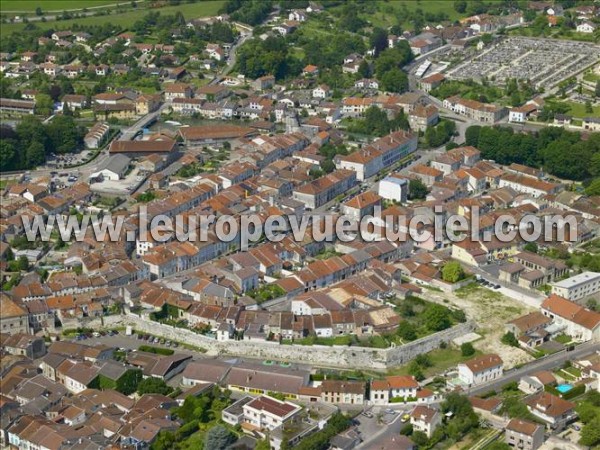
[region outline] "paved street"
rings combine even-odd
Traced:
[[[523,376],[532,372],[552,369],[562,364],[568,359],[574,359],[596,352],[600,350],[600,343],[592,342],[587,342],[575,347],[575,349],[569,352],[565,350],[556,353],[531,362],[519,368],[505,372],[501,378],[491,382],[468,389],[468,395],[477,395],[484,394],[493,390],[499,390],[505,385],[514,381],[518,381]]]
[[[384,446],[384,441],[387,441],[390,436],[398,436],[405,423],[402,422],[401,417],[404,413],[409,411],[411,409],[407,409],[402,412],[395,414],[393,419],[383,427],[379,424],[377,424],[377,416],[369,420],[375,423],[375,426],[366,424],[363,424],[364,416],[359,416],[359,420],[361,423],[359,427],[363,441],[357,448],[357,450],[373,450],[377,449],[388,450]]]

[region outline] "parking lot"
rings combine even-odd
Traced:
[[[78,170],[72,170],[62,169],[65,171],[53,171],[50,173],[51,177],[51,181],[56,189],[60,189],[68,187],[76,183],[79,179],[80,175]]]
[[[92,150],[85,150],[78,153],[72,153],[61,155],[62,154],[57,155],[52,153],[47,157],[46,166],[49,168],[56,168],[60,169],[66,167],[84,163],[92,156]]]

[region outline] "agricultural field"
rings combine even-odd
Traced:
[[[37,7],[41,7],[45,13],[81,10],[85,8],[100,7],[106,5],[115,5],[119,3],[126,3],[130,4],[132,2],[127,2],[115,0],[79,0],[75,1],[71,0],[2,0],[0,3],[0,13],[34,13]]]
[[[377,1],[377,11],[373,14],[364,14],[363,17],[370,21],[375,26],[387,27],[398,24],[404,29],[411,30],[415,27],[409,20],[398,20],[405,8],[409,12],[413,12],[419,9],[428,13],[437,14],[442,13],[447,15],[449,20],[453,21],[458,19],[462,16],[454,9],[454,2],[445,0],[427,0],[421,1],[405,0],[391,2],[383,1]]]
[[[107,23],[111,23],[126,28],[150,11],[146,8],[138,8],[137,10],[133,10],[118,14],[102,15],[56,21],[35,21],[35,26],[41,29],[67,29],[76,23],[83,26],[100,25]],[[225,0],[209,0],[191,4],[184,4],[179,6],[163,7],[152,11],[158,11],[164,15],[174,14],[178,12],[182,13],[186,19],[211,16],[216,15],[223,5]],[[0,28],[0,36],[5,36],[22,30],[29,24],[21,23],[12,23],[8,24],[3,24]]]

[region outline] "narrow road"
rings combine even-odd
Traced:
[[[467,394],[473,396],[487,393],[493,390],[497,391],[507,384],[518,380],[523,376],[531,373],[535,371],[546,370],[554,368],[568,360],[578,358],[596,352],[600,349],[600,343],[591,341],[576,346],[572,351],[568,352],[564,350],[537,360],[531,362],[519,368],[508,371],[500,378],[491,382],[487,383],[471,388],[466,391]]]
[[[380,444],[380,441],[388,440],[387,439],[388,436],[399,435],[400,431],[405,424],[401,421],[401,417],[404,413],[399,411],[396,415],[395,419],[380,430],[373,434],[371,436],[356,447],[357,450],[371,450],[378,449],[382,448],[383,443]]]
[[[237,51],[240,46],[250,37],[252,37],[252,31],[249,33],[243,33],[235,44],[231,48],[229,54],[227,63],[225,67],[210,81],[209,85],[214,85],[221,81],[223,77],[227,75],[235,66],[237,59]]]

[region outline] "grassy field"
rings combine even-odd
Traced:
[[[149,9],[141,8],[140,9],[119,14],[104,15],[58,21],[35,22],[35,25],[41,29],[66,29],[76,23],[83,25],[101,25],[105,23],[112,23],[126,28],[134,22],[148,13]],[[216,15],[224,3],[224,0],[208,0],[192,4],[184,4],[179,6],[165,7],[154,10],[159,12],[164,15],[174,14],[179,11],[183,14],[186,19],[189,19]],[[23,23],[18,23],[14,24],[3,24],[0,27],[0,36],[5,36],[22,30],[27,25]]]
[[[585,104],[573,102],[560,102],[567,104],[570,108],[569,114],[575,117],[583,118],[584,117],[600,117],[600,106],[593,106],[593,113],[586,112],[585,108]]]
[[[424,0],[420,1],[408,0],[398,0],[390,2],[382,1],[377,1],[378,5],[378,10],[377,14],[365,16],[373,25],[387,27],[397,24],[396,15],[402,11],[404,4],[408,11],[414,11],[419,8],[425,12],[438,13],[444,13],[448,15],[449,19],[453,21],[458,19],[462,16],[454,10],[454,2],[446,0]],[[409,30],[413,28],[411,23],[405,21],[400,24],[403,28]]]
[[[121,0],[79,0],[75,1],[71,0],[0,0],[0,13],[13,12],[34,13],[37,7],[41,7],[44,12],[61,12],[67,10],[74,10],[119,3],[128,4],[132,3]]]
[[[447,348],[432,351],[427,354],[432,365],[430,367],[423,369],[423,374],[427,377],[442,373],[447,370],[454,367],[460,363],[481,355],[481,351],[477,351],[474,355],[467,357],[462,356],[461,351],[453,348]],[[387,373],[387,375],[409,375],[408,364],[397,368],[390,369]]]

